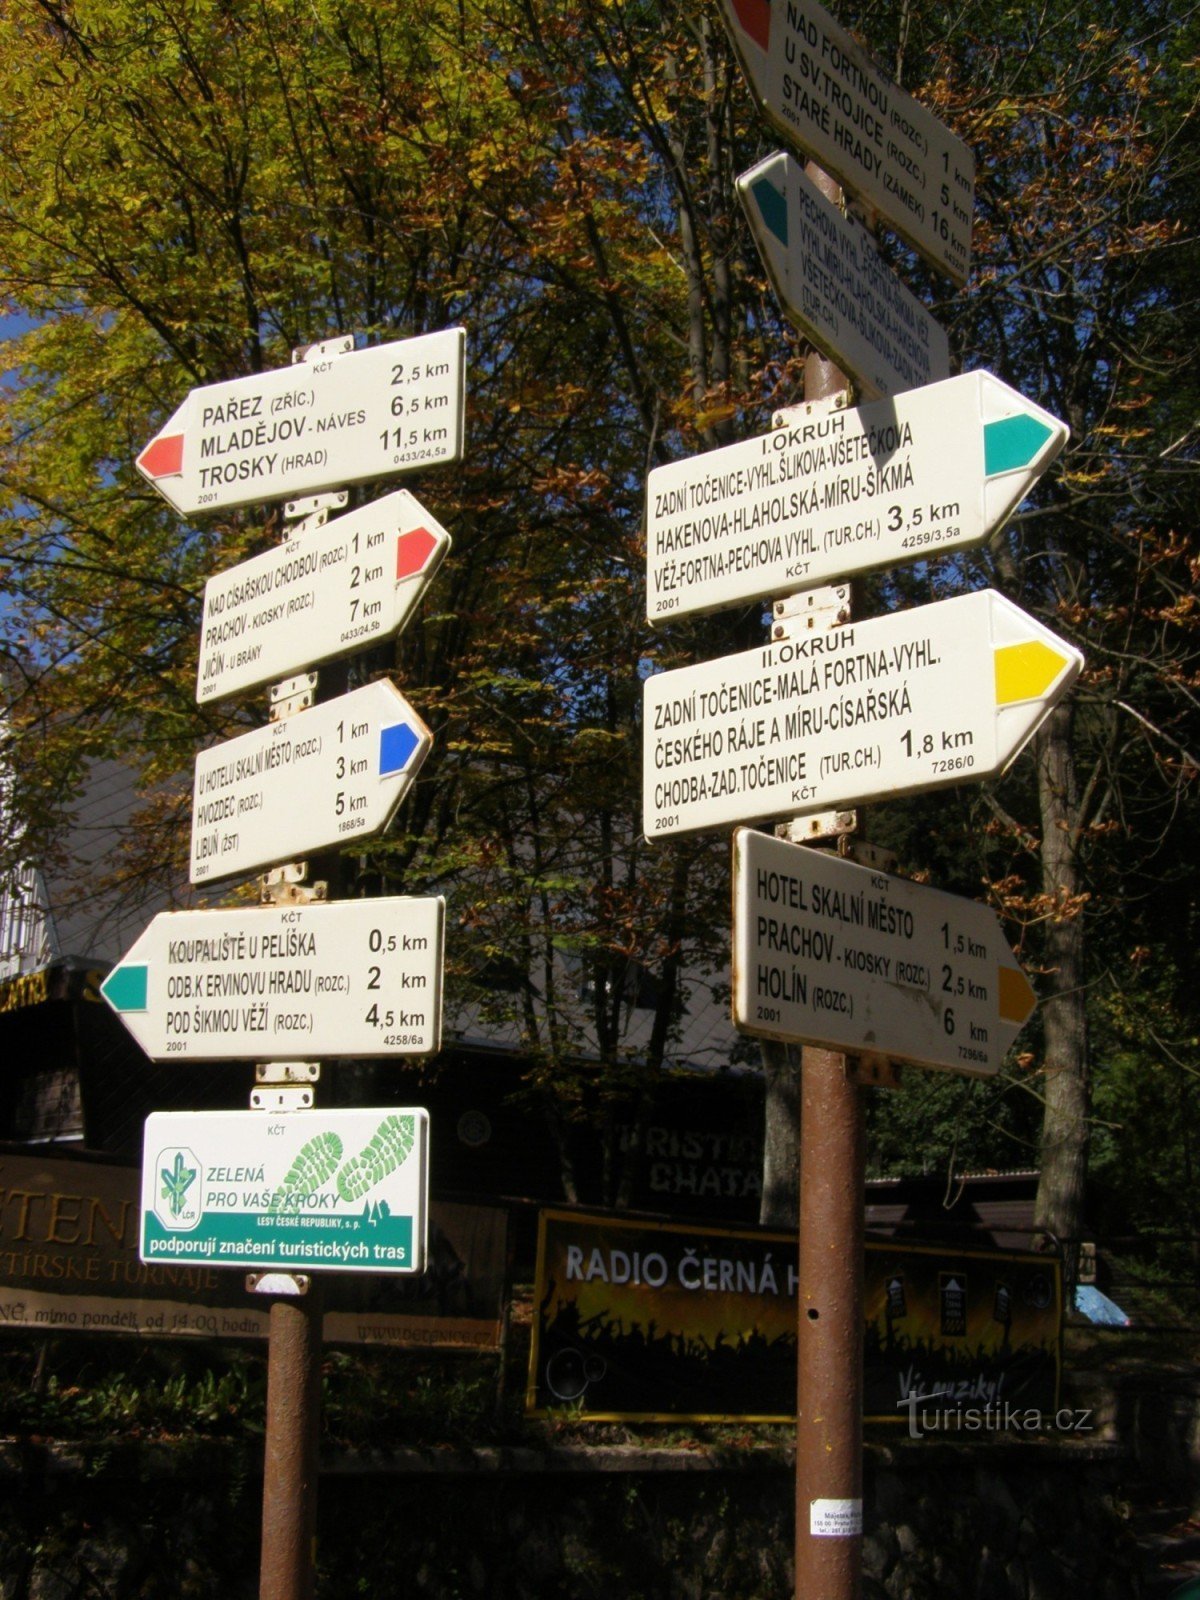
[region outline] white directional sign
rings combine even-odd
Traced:
[[[387,680],[377,680],[355,691],[201,752],[195,762],[191,847],[191,881],[197,884],[295,859],[328,846],[366,839],[384,830],[431,748],[432,734],[396,688]]]
[[[402,489],[211,578],[206,584],[196,700],[207,703],[337,657],[349,655],[400,632],[450,548],[450,536],[410,493]]]
[[[986,590],[896,614],[811,634],[651,677],[644,683],[644,830],[648,839],[770,817],[789,816],[993,777],[1006,767],[1081,671],[1082,655],[999,594]]]
[[[277,907],[159,913],[101,985],[101,992],[149,1058],[157,1061],[348,1058],[433,1054],[440,1048],[445,907],[441,897],[387,898]]]
[[[198,1264],[264,1271],[421,1272],[426,1265],[428,1197],[428,1114],[423,1108],[276,1112],[240,1111],[153,1113],[145,1123],[142,1166],[140,1260],[153,1264]]]
[[[297,364],[193,390],[136,460],[139,471],[181,515],[220,510],[384,478],[459,458],[463,451],[465,330],[453,329]]]
[[[769,276],[784,309],[801,331],[872,397],[895,395],[950,376],[948,335],[879,255],[867,229],[826,200],[796,160],[780,152],[737,179],[737,188]]]
[[[877,210],[932,263],[961,285],[968,276],[974,197],[975,160],[968,148],[933,114],[884,76],[871,58],[815,0],[722,0],[723,15],[752,91],[773,127]]]
[[[656,468],[649,475],[647,489],[647,614],[652,623],[691,613],[730,607],[878,568],[980,543],[1006,522],[1060,452],[1069,434],[1066,426],[985,371],[976,371],[882,402],[842,411],[823,411],[770,433]]]
[[[987,906],[860,866],[830,854],[741,828],[734,832],[733,1019],[739,1030],[761,1037],[814,1044],[974,1074],[996,1073],[1016,1035],[1035,1009],[1037,999],[1005,940],[996,916]]]

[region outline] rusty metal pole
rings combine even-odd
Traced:
[[[850,1074],[845,1055],[808,1046],[802,1050],[800,1159],[795,1567],[795,1600],[856,1600],[861,1592],[862,1530],[862,1399],[865,1152],[863,1092]],[[846,388],[848,380],[832,362],[813,354],[805,369],[805,401],[824,399]],[[823,170],[809,163],[807,173],[831,202],[841,204],[842,190]]]
[[[270,1310],[260,1581],[260,1600],[312,1600],[314,1588],[322,1329],[322,1299],[318,1278],[311,1277],[307,1294],[273,1299]]]

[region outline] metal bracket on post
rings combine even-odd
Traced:
[[[782,408],[773,413],[771,425],[775,428],[790,427],[838,411],[850,408],[853,402],[853,390],[845,388],[831,395]]]
[[[328,884],[324,881],[307,883],[308,865],[305,861],[280,865],[259,876],[260,904],[279,906],[306,904],[325,901],[328,896]]]
[[[272,685],[269,692],[270,698],[269,720],[273,723],[282,720],[310,707],[314,703],[319,675],[314,671],[300,674]]]
[[[245,1280],[245,1292],[297,1297],[307,1294],[311,1286],[311,1277],[306,1274],[290,1274],[271,1272],[247,1274]]]
[[[319,1081],[320,1073],[320,1064],[316,1062],[288,1062],[261,1062],[256,1064],[256,1082],[260,1084],[313,1084]]]
[[[250,1106],[251,1110],[279,1112],[298,1112],[312,1109],[315,1102],[314,1090],[310,1087],[303,1088],[273,1084],[253,1090],[250,1095]]]
[[[327,360],[353,352],[355,347],[354,335],[347,335],[292,348],[292,361],[294,365],[319,360]]]
[[[349,501],[349,492],[345,490],[312,495],[285,502],[283,510],[285,540],[313,531],[323,526],[331,513],[345,508]]]
[[[901,1087],[901,1065],[890,1058],[883,1056],[860,1054],[846,1058],[846,1075],[849,1080],[862,1086],[897,1089]]]

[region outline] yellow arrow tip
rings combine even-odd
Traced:
[[[1024,1024],[1033,1013],[1037,1005],[1037,996],[1020,968],[1001,966],[998,970],[998,1011],[1000,1019],[1020,1026]]]
[[[1069,656],[1040,640],[1036,639],[999,647],[995,651],[995,690],[997,707],[1042,697],[1069,663]]]

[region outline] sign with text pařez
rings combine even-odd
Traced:
[[[143,450],[135,463],[144,477],[184,517],[386,478],[461,458],[464,421],[464,329],[454,328],[414,338],[304,362],[192,390],[155,438]]]
[[[980,543],[1005,524],[1060,452],[1069,434],[1065,425],[987,372],[975,371],[884,401],[841,411],[826,411],[769,433],[653,469],[647,483],[647,614],[652,624],[687,614],[726,608]]]
[[[796,1235],[671,1225],[572,1212],[545,1211],[540,1216],[527,1412],[548,1416],[560,1409],[594,1420],[786,1421],[796,1417]],[[1006,1401],[1041,1410],[1047,1423],[1057,1404],[1061,1315],[1054,1258],[867,1243],[864,1318],[866,1324],[865,1413],[868,1421],[908,1422],[918,1402],[917,1421],[949,1429],[951,1412],[962,1414]],[[938,1272],[953,1274],[961,1292],[962,1333],[942,1334]],[[995,1317],[1001,1283],[1007,1291],[1008,1320]],[[992,1410],[993,1431],[1003,1426]]]
[[[195,762],[191,846],[191,882],[207,882],[302,857],[332,845],[370,838],[385,829],[432,746],[432,734],[393,684],[383,679],[201,752]]]
[[[996,914],[985,905],[862,867],[841,858],[741,827],[733,835],[733,1021],[740,1031],[757,1036],[813,1044],[973,1074],[997,1073],[1011,1044],[1036,1007],[1036,997],[1004,938]]]
[[[148,1056],[154,1061],[349,1058],[434,1054],[440,1048],[445,905],[441,897],[385,898],[292,906],[159,913],[101,985],[101,993]]]
[[[739,195],[773,287],[787,315],[805,336],[873,397],[896,395],[950,376],[948,336],[880,256],[867,230],[828,201],[794,159],[780,152],[737,179]]]
[[[53,1154],[4,1153],[0,1153],[0,1328],[45,1337],[48,1333],[161,1338],[268,1338],[270,1313],[261,1296],[247,1294],[242,1277],[206,1265],[176,1261],[145,1264],[138,1259],[140,1172],[135,1168]],[[426,1272],[418,1278],[339,1275],[326,1284],[324,1342],[472,1352],[499,1349],[507,1252],[507,1212],[501,1208],[431,1199]]]
[[[976,164],[970,150],[932,113],[886,77],[871,58],[815,0],[721,0],[724,19],[754,95],[768,121],[784,137],[834,175],[856,196],[869,203],[933,265],[963,285],[969,272]]]
[[[196,696],[197,703],[207,703],[363,649],[400,633],[450,547],[450,536],[410,493],[401,489],[309,533],[297,534],[284,544],[210,578],[206,584]]]
[[[643,816],[648,838],[818,810],[989,778],[1004,770],[1072,683],[1083,665],[1080,653],[994,591],[985,590],[892,615],[815,633],[648,678],[643,687]]]
[[[421,1272],[426,1260],[428,1192],[428,1115],[422,1108],[285,1112],[237,1111],[153,1113],[146,1121],[143,1151],[140,1257],[145,1263],[182,1262],[264,1271]]]

